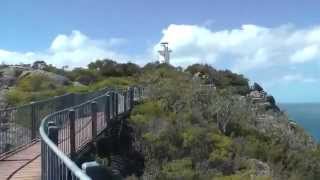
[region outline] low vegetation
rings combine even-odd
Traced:
[[[163,65],[159,65],[156,69],[145,71],[139,79],[141,84],[147,84],[148,94],[148,99],[133,110],[130,121],[134,128],[138,146],[142,148],[146,160],[145,179],[197,179],[240,180],[255,179],[259,180],[284,179],[320,179],[319,148],[313,149],[293,149],[288,144],[289,139],[285,139],[279,134],[272,134],[264,133],[255,128],[254,124],[257,117],[251,101],[243,95],[249,91],[248,81],[240,75],[235,74],[228,71],[218,71],[207,65],[194,65],[189,67],[184,71]],[[206,83],[210,78],[214,78],[213,82],[219,82],[216,89],[205,93],[199,89],[200,83]],[[194,81],[191,75],[200,72],[208,76],[202,81]],[[281,113],[270,111],[274,114]]]
[[[148,99],[134,108],[128,123],[134,128],[135,143],[145,157],[144,179],[182,179],[243,180],[253,179],[258,180],[284,179],[295,180],[305,179],[310,180],[320,179],[320,147],[296,149],[290,146],[289,139],[279,134],[259,131],[254,125],[257,119],[257,113],[250,99],[246,97],[250,90],[248,80],[242,76],[227,70],[217,70],[208,65],[195,64],[188,67],[184,70],[164,64],[150,63],[141,68],[133,63],[120,64],[107,59],[99,60],[88,65],[88,68],[79,68],[69,71],[48,65],[45,70],[67,77],[73,82],[80,83],[59,86],[48,78],[35,76],[19,79],[15,87],[8,90],[7,99],[11,105],[15,105],[50,97],[68,92],[85,92],[94,91],[107,86],[125,87],[134,84],[140,84],[146,87]],[[271,110],[258,110],[273,115],[280,121],[287,121],[287,117]],[[204,84],[214,84],[215,88],[204,90],[200,87]],[[299,133],[304,130],[298,127]]]
[[[35,101],[59,95],[66,93],[82,93],[95,91],[108,86],[117,87],[126,87],[133,84],[136,84],[137,75],[139,75],[141,68],[133,63],[119,64],[114,61],[106,59],[107,60],[98,60],[95,62],[89,64],[87,68],[76,68],[70,71],[62,69],[49,65],[43,69],[46,71],[57,74],[66,77],[73,82],[77,82],[78,84],[59,85],[51,79],[45,76],[37,75],[29,76],[17,79],[16,86],[10,88],[6,95],[6,98],[9,105],[14,106],[23,104],[27,103],[31,101]]]

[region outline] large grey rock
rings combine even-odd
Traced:
[[[49,72],[41,70],[34,70],[30,67],[20,66],[21,65],[16,65],[14,66],[6,66],[0,67],[0,109],[6,108],[8,105],[6,101],[6,95],[8,90],[16,85],[17,81],[26,77],[34,75],[38,75],[47,77],[53,81],[56,85],[68,85],[72,82],[69,79],[63,76]]]
[[[19,77],[19,79],[23,79],[24,78],[30,76],[38,75],[47,77],[59,85],[69,85],[71,83],[69,79],[61,75],[56,74],[49,72],[41,70],[34,70],[32,71],[23,71]]]
[[[78,87],[84,87],[86,86],[81,83],[77,81],[75,81],[74,83],[73,81],[73,86]]]
[[[5,67],[0,69],[0,109],[7,107],[6,96],[7,92],[9,89],[11,87],[15,85],[17,80],[17,75],[19,75],[22,71],[23,70],[13,67]]]
[[[253,170],[255,176],[272,176],[272,172],[271,169],[268,164],[259,160],[255,159],[249,159],[248,162],[251,169],[252,170]]]

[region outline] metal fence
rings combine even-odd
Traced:
[[[17,107],[1,110],[0,111],[0,155],[4,153],[9,152],[38,139],[39,135],[38,131],[41,121],[45,116],[49,114],[81,103],[104,94],[111,89],[106,88],[95,92],[85,93],[78,93],[80,94],[72,93],[66,94],[61,96],[57,96],[49,99],[35,102]]]
[[[83,149],[89,143],[95,140],[96,136],[102,132],[107,126],[110,121],[116,120],[121,116],[129,112],[132,108],[135,101],[140,101],[143,97],[143,88],[137,87],[133,87],[123,90],[110,90],[99,96],[80,104],[48,115],[42,122],[40,127],[41,145],[41,156],[42,164],[41,169],[42,175],[42,180],[69,179],[75,179],[88,180],[90,179],[73,161],[77,153]]]

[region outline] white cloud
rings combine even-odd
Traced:
[[[243,25],[239,28],[214,31],[207,26],[187,25],[178,25],[172,24],[163,30],[161,39],[154,45],[150,45],[151,53],[145,53],[139,56],[127,55],[115,50],[128,41],[121,38],[95,39],[91,38],[79,31],[75,30],[68,34],[60,34],[55,37],[48,48],[40,52],[31,51],[29,52],[16,52],[3,49],[0,49],[0,62],[5,62],[10,64],[25,63],[31,63],[36,60],[42,59],[51,64],[58,66],[69,65],[69,67],[74,67],[85,66],[92,61],[97,59],[108,58],[125,61],[130,60],[136,63],[142,64],[146,63],[145,59],[152,61],[160,48],[159,43],[165,41],[169,42],[169,46],[173,50],[172,55],[172,64],[186,67],[185,66],[195,63],[207,63],[220,68],[227,68],[237,72],[242,73],[254,81],[264,82],[262,84],[276,84],[275,78],[287,82],[292,82],[294,78],[287,75],[298,74],[302,77],[294,77],[305,83],[319,81],[320,75],[313,72],[318,72],[315,68],[320,66],[320,26],[299,29],[291,25],[285,25],[271,28],[254,25]],[[311,73],[308,73],[308,68],[313,68]],[[315,65],[311,63],[319,63]]]
[[[185,67],[190,64],[195,63],[207,63],[212,65],[217,68],[223,69],[227,68],[239,73],[243,74],[251,80],[263,84],[268,90],[275,89],[283,84],[292,85],[294,86],[296,81],[302,84],[318,82],[320,79],[319,71],[320,65],[320,26],[304,28],[298,28],[290,24],[270,28],[251,24],[243,25],[239,28],[219,30],[214,30],[207,26],[171,24],[162,31],[162,36],[159,42],[153,47],[154,55],[160,47],[160,42],[168,42],[169,46],[172,50],[172,56],[171,60],[172,64]]]
[[[56,37],[53,41],[51,45],[50,50],[54,52],[64,51],[68,51],[77,49],[82,48],[88,43],[90,42],[90,41],[87,36],[78,31],[72,31],[71,35],[68,36],[68,35],[61,34]]]
[[[16,52],[0,49],[0,61],[8,64],[31,63],[35,61],[40,59],[44,60],[48,63],[58,66],[68,65],[70,67],[85,67],[89,63],[97,59],[107,58],[118,59],[128,59],[128,56],[118,53],[112,49],[113,47],[118,46],[126,42],[126,39],[116,38],[111,38],[107,40],[98,40],[92,39],[87,36],[79,31],[75,30],[69,35],[64,34],[60,34],[56,36],[52,42],[50,47],[42,52]]]
[[[299,82],[312,83],[317,82],[317,79],[312,77],[306,77],[300,74],[288,74],[282,77],[283,82],[284,81],[289,82]]]
[[[205,27],[194,25],[180,25],[172,24],[163,30],[163,35],[159,43],[166,40],[173,51],[172,58],[172,64],[185,66],[195,61],[201,62],[204,61],[213,64],[222,63],[228,59],[231,69],[242,72],[252,69],[267,68],[274,65],[278,66],[313,61],[320,58],[320,26],[302,29],[298,29],[291,25],[285,25],[273,28],[269,28],[255,25],[243,25],[238,29],[231,29],[216,31],[211,30]],[[154,47],[154,51],[159,49],[159,44]]]
[[[309,46],[303,48],[303,49],[296,51],[290,58],[291,61],[295,63],[303,63],[309,61],[311,61],[315,59],[320,57],[320,50],[318,46],[314,44]]]

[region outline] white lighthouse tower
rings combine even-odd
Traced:
[[[162,42],[161,45],[163,48],[163,50],[160,50],[158,51],[160,55],[162,58],[161,60],[160,58],[160,63],[163,63],[170,64],[170,52],[171,54],[172,50],[170,50],[168,46],[168,42]]]

